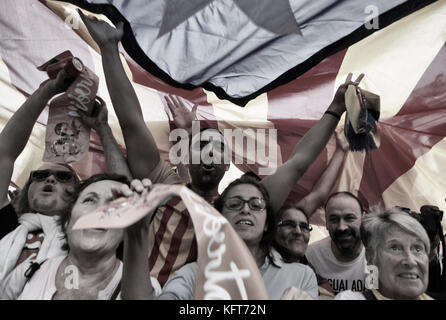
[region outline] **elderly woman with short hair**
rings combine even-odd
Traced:
[[[344,291],[337,295],[335,299],[340,300],[429,300],[433,299],[425,294],[428,283],[428,272],[430,245],[428,236],[422,225],[414,218],[400,209],[393,208],[384,212],[378,212],[367,214],[363,219],[361,226],[361,238],[366,248],[367,264],[376,266],[378,273],[378,285],[376,289],[371,289],[361,292]]]

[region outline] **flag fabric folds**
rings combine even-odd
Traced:
[[[433,0],[363,0],[347,1],[325,0],[256,0],[254,5],[252,0],[199,0],[189,1],[167,0],[135,0],[131,1],[111,0],[67,0],[72,3],[94,12],[104,14],[116,24],[119,20],[127,20],[126,37],[122,44],[131,57],[148,71],[172,85],[181,88],[190,88],[201,86],[215,93],[219,98],[229,100],[239,105],[244,105],[255,97],[299,76],[326,57],[369,35],[415,10],[423,7]]]

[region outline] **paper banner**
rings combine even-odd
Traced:
[[[99,83],[99,78],[94,72],[84,65],[80,59],[73,56],[68,49],[45,63],[36,69],[47,72],[50,78],[55,79],[60,71],[64,69],[69,76],[74,79],[66,91],[66,92],[51,101],[46,131],[44,161],[48,162],[63,163],[77,162],[82,160],[87,154],[89,150],[91,130],[70,113],[80,110],[90,116],[92,115]]]
[[[243,241],[224,217],[206,201],[185,186],[156,184],[152,190],[129,198],[120,198],[105,206],[99,208],[90,214],[82,217],[74,224],[73,229],[102,228],[125,228],[133,224],[149,214],[153,216],[153,211],[172,197],[180,196],[188,210],[194,226],[198,248],[198,268],[196,281],[195,296],[196,300],[222,299],[227,300],[248,300],[268,299],[264,283],[254,259]]]

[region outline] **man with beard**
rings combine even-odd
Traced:
[[[318,274],[327,279],[336,293],[346,290],[359,291],[365,290],[366,263],[365,254],[365,250],[360,238],[360,228],[362,217],[364,211],[361,201],[355,196],[349,192],[338,192],[331,195],[328,199],[325,206],[326,218],[326,225],[330,236],[314,243],[309,246],[306,255],[307,258]]]

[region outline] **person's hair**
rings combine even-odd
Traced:
[[[346,191],[339,191],[341,192],[336,192],[331,194],[327,199],[324,206],[325,212],[329,201],[333,198],[337,196],[343,195],[344,196],[348,196],[356,200],[360,207],[361,213],[364,212],[364,207],[360,199],[356,196],[350,192]]]
[[[418,220],[406,212],[396,207],[395,207],[382,212],[376,211],[366,214],[362,219],[360,230],[361,239],[366,249],[367,255],[370,260],[369,262],[373,264],[376,260],[378,247],[381,239],[383,239],[384,235],[389,232],[389,228],[396,227],[407,233],[420,239],[423,243],[427,254],[429,254],[430,248],[430,243],[429,238],[425,230]]]
[[[278,220],[281,220],[284,213],[289,209],[294,209],[299,211],[303,213],[307,221],[307,223],[309,223],[309,219],[308,215],[302,207],[295,205],[291,204],[289,205],[285,205],[280,208],[276,215]]]
[[[68,208],[65,214],[59,217],[58,222],[66,238],[66,233],[69,222],[71,218],[71,214],[75,204],[78,198],[82,191],[92,184],[101,181],[106,180],[110,180],[120,182],[127,185],[130,185],[129,180],[125,176],[117,174],[109,173],[99,173],[101,174],[96,174],[83,181],[77,185],[70,203]],[[68,250],[68,242],[63,247],[63,249]]]
[[[275,237],[272,245],[276,250],[282,257],[284,262],[289,263],[295,262],[299,262],[303,257],[302,258],[298,258],[293,255],[288,249],[277,242],[276,238]],[[286,211],[290,209],[294,209],[299,211],[302,212],[305,217],[307,221],[307,223],[309,223],[309,219],[307,214],[303,208],[295,205],[283,205],[279,210],[276,215],[278,220],[282,220],[282,218],[285,212]]]
[[[221,195],[214,203],[214,207],[221,213],[228,193],[231,189],[238,185],[245,184],[253,185],[255,187],[259,190],[266,204],[266,222],[267,230],[263,232],[263,234],[260,243],[260,247],[272,262],[272,257],[271,252],[272,244],[274,240],[276,228],[276,219],[275,214],[271,206],[270,199],[267,189],[257,180],[250,176],[242,176],[241,178],[237,179],[228,185]]]
[[[21,214],[34,212],[35,214],[35,210],[31,210],[30,205],[29,207],[28,194],[29,188],[32,182],[31,178],[29,178],[20,192],[19,197],[19,199],[17,207],[17,212],[19,215]],[[74,178],[75,188],[80,182],[79,178],[77,175],[74,169],[70,166],[64,163],[58,163],[56,164],[66,168],[72,172],[74,176]],[[74,195],[74,193],[68,190],[64,190],[64,196],[68,197],[70,200]]]
[[[420,209],[420,213],[419,218],[421,223],[425,229],[432,243],[434,241],[437,234],[440,238],[440,240],[444,238],[443,233],[443,229],[441,223],[443,216],[443,211],[439,210],[438,206],[428,205],[423,205]]]
[[[261,179],[255,172],[251,171],[249,171],[245,172],[242,176],[243,177],[250,177],[260,182],[261,180]]]

